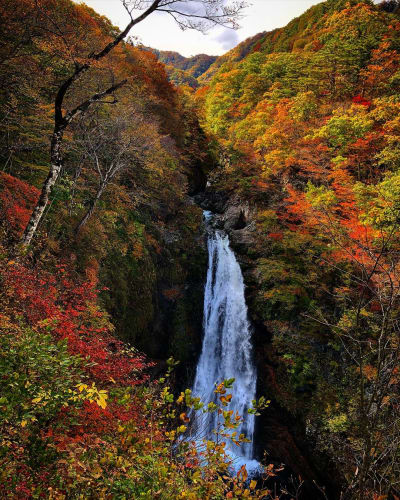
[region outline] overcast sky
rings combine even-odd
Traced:
[[[213,29],[205,35],[192,30],[181,31],[169,15],[162,13],[154,13],[132,30],[131,34],[137,36],[144,45],[163,50],[173,50],[187,56],[203,53],[214,55],[221,55],[246,38],[262,31],[268,31],[285,25],[292,19],[298,16],[311,6],[322,0],[250,0],[251,5],[245,9],[243,18],[240,22],[241,28],[236,31],[219,27]],[[128,17],[122,6],[120,0],[86,0],[85,3],[93,8],[98,12],[105,15],[116,25],[122,28],[128,23]]]

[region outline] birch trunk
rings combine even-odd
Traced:
[[[24,231],[21,242],[24,247],[29,245],[36,231],[48,203],[51,191],[59,176],[62,166],[62,159],[61,148],[64,130],[60,128],[56,128],[53,133],[51,144],[51,166],[47,177],[43,185],[40,197],[33,211],[29,221]]]

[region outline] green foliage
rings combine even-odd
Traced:
[[[200,54],[190,57],[185,57],[176,52],[170,51],[161,51],[154,49],[148,49],[156,54],[159,60],[168,66],[169,65],[177,69],[183,70],[193,77],[196,78],[200,76],[207,71],[211,64],[213,64],[217,58],[216,56],[210,56],[206,54]]]
[[[343,114],[338,111],[330,118],[326,125],[322,127],[315,133],[314,138],[319,137],[325,139],[330,147],[337,150],[339,152],[343,152],[347,145],[366,135],[372,128],[374,123],[371,119],[369,119],[365,112],[360,112],[358,108],[354,110],[350,110],[350,114]]]
[[[289,112],[296,119],[302,121],[307,121],[316,116],[318,107],[316,96],[313,92],[299,92],[293,100],[293,104]]]
[[[178,363],[171,358],[167,360],[168,369],[164,377],[154,383],[136,387],[125,386],[114,380],[107,391],[98,389],[94,382],[87,381],[84,375],[85,361],[69,353],[66,341],[55,342],[51,334],[54,325],[44,320],[39,325],[50,333],[42,333],[3,317],[1,322],[0,351],[0,396],[2,440],[0,444],[1,478],[2,484],[7,484],[8,492],[17,498],[22,492],[36,498],[43,491],[51,491],[55,498],[67,491],[69,498],[111,496],[116,499],[130,494],[135,498],[153,498],[155,494],[163,498],[186,498],[195,499],[210,495],[214,498],[226,498],[230,491],[235,491],[235,498],[264,498],[268,491],[256,489],[256,481],[248,485],[246,468],[241,469],[235,477],[230,474],[232,459],[225,451],[226,441],[232,439],[238,444],[248,441],[244,435],[237,436],[234,430],[241,424],[241,418],[232,414],[228,407],[232,396],[226,392],[233,387],[234,379],[224,381],[215,388],[219,403],[206,406],[197,398],[193,398],[189,388],[175,398],[169,385],[174,369]],[[203,442],[194,447],[186,435],[189,421],[187,414],[190,410],[202,412],[218,412],[220,417],[215,440]],[[259,414],[269,403],[263,399],[253,402],[252,413]],[[274,474],[270,469],[264,477]]]
[[[36,332],[26,326],[22,326],[18,329],[13,331],[7,323],[3,321],[0,339],[0,386],[1,396],[0,401],[1,409],[0,426],[7,422],[21,425],[21,427],[30,426],[39,427],[45,425],[57,416],[62,407],[67,406],[71,403],[76,392],[75,386],[81,379],[83,374],[82,360],[69,354],[66,341],[54,342],[51,336]]]
[[[165,70],[148,51],[126,44],[113,53],[108,66],[95,67],[91,78],[76,83],[76,99],[108,82],[110,66],[116,69],[113,77],[132,76],[112,107],[102,103],[65,135],[64,177],[56,187],[29,262],[45,262],[50,271],[63,258],[92,284],[102,287],[101,302],[113,319],[117,334],[159,359],[172,355],[190,364],[199,348],[205,255],[200,243],[201,213],[186,198],[206,185],[201,165],[210,160],[205,153],[209,145],[195,115],[198,110],[219,166],[210,177],[212,187],[242,198],[257,212],[244,252],[249,271],[249,305],[267,333],[258,357],[267,352],[277,370],[279,385],[270,377],[275,399],[295,415],[318,452],[326,453],[338,466],[337,479],[360,498],[388,493],[398,477],[399,398],[398,393],[399,237],[400,188],[399,57],[399,17],[367,1],[330,0],[316,5],[286,27],[250,38],[219,59],[203,55],[187,59],[171,52],[157,55],[170,66]],[[173,391],[172,359],[165,377],[156,383],[126,385],[113,377],[100,378],[105,366],[91,366],[70,352],[95,337],[108,323],[97,304],[82,302],[63,326],[75,343],[58,342],[52,336],[60,335],[54,320],[24,322],[3,317],[0,341],[1,480],[17,498],[41,496],[80,498],[259,498],[270,494],[248,483],[245,469],[231,478],[225,443],[230,438],[239,445],[247,439],[236,434],[239,420],[228,410],[234,379],[216,385],[216,402],[205,405],[187,389],[176,397]],[[51,103],[56,89],[74,65],[117,30],[88,7],[67,0],[43,1],[63,31],[67,44],[45,23],[36,27],[30,0],[6,1],[0,48],[0,161],[2,170],[0,207],[8,222],[1,229],[10,240],[23,226],[36,192],[19,178],[39,186],[49,164],[47,139],[53,123]],[[190,411],[218,413],[217,440],[203,442],[197,451],[185,437],[190,430]],[[103,168],[118,156],[126,145],[136,144],[125,168],[108,183],[82,232],[73,231],[98,194]],[[129,107],[139,119],[137,126],[118,128],[119,119]],[[69,304],[58,285],[48,287],[58,301],[56,309],[61,316]],[[195,92],[187,88],[175,89],[166,76],[176,83],[196,86],[195,77],[210,85]],[[111,357],[117,341],[109,338],[96,360]],[[20,286],[23,315],[29,318],[31,300]],[[5,284],[4,307],[12,307],[15,289]],[[88,144],[99,132],[105,134],[94,154]],[[270,402],[261,399],[249,411],[255,415]],[[132,360],[131,350],[118,351],[118,361]]]
[[[386,231],[395,230],[399,222],[400,206],[400,175],[397,173],[386,173],[384,180],[376,185],[366,185],[358,182],[354,187],[357,203],[365,209],[361,219],[365,224],[369,224],[377,228],[385,229]]]
[[[326,186],[322,186],[316,187],[309,181],[307,185],[306,193],[305,195],[312,207],[320,209],[326,209],[336,204],[338,200],[333,190],[329,190]]]

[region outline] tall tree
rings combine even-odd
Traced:
[[[51,166],[47,178],[44,182],[39,200],[33,211],[22,237],[22,245],[26,246],[30,244],[49,201],[50,193],[60,174],[63,162],[62,147],[63,137],[66,129],[76,117],[86,112],[92,104],[103,101],[111,96],[127,82],[126,78],[113,82],[106,88],[90,95],[69,110],[65,110],[65,97],[72,92],[74,86],[88,71],[97,67],[127,36],[133,27],[156,11],[168,13],[182,29],[193,29],[205,32],[214,25],[220,25],[233,28],[237,28],[237,20],[245,4],[242,0],[236,0],[231,2],[224,0],[188,0],[184,3],[180,0],[121,0],[130,18],[126,28],[114,36],[102,46],[95,48],[83,58],[73,58],[73,64],[70,75],[59,87],[54,101],[55,121],[51,140],[50,157]],[[65,44],[69,54],[73,48],[66,42],[62,27],[51,18],[41,0],[35,0],[35,8],[44,18],[48,18],[53,31],[59,39],[61,44]],[[114,102],[115,98],[109,102]]]

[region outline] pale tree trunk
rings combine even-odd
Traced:
[[[91,202],[89,208],[84,216],[78,225],[75,230],[75,235],[78,236],[78,235],[89,219],[93,213],[97,204],[98,201],[101,197],[106,187],[107,183],[108,182],[102,182],[100,185],[95,197]]]
[[[155,11],[169,13],[181,28],[192,28],[202,31],[202,21],[208,21],[213,25],[231,26],[236,27],[236,18],[244,7],[244,2],[239,1],[226,10],[219,11],[224,4],[224,0],[201,0],[206,6],[204,14],[197,15],[176,8],[176,4],[182,3],[178,0],[152,0],[148,1],[140,0],[133,2],[126,0],[121,1],[131,19],[125,29],[99,51],[88,54],[86,62],[82,64],[75,63],[75,68],[71,75],[59,88],[55,101],[55,130],[53,134],[51,149],[51,165],[49,174],[43,186],[41,195],[24,232],[21,241],[23,247],[29,245],[36,231],[48,203],[50,193],[60,173],[62,164],[61,149],[63,132],[76,115],[84,113],[92,103],[100,101],[104,97],[111,94],[125,84],[127,80],[117,83],[105,91],[94,95],[71,111],[63,113],[64,97],[73,84],[87,72],[92,66],[105,57],[127,36],[133,27],[144,20]],[[146,9],[136,18],[131,17],[135,6],[140,9]],[[36,7],[40,10],[37,2]]]
[[[65,94],[72,82],[78,78],[75,76],[64,83],[57,95],[55,109],[55,127],[53,133],[51,144],[51,154],[50,152],[51,163],[50,170],[47,178],[43,185],[40,197],[37,204],[34,209],[21,239],[22,246],[25,247],[29,245],[35,233],[48,203],[51,191],[59,176],[62,166],[62,143],[64,131],[70,123],[77,115],[85,113],[90,106],[116,91],[126,83],[126,79],[116,84],[104,91],[93,95],[87,100],[65,115],[62,114],[62,104]]]
[[[59,176],[62,166],[62,160],[61,147],[64,129],[56,127],[53,133],[51,144],[51,165],[49,173],[43,185],[41,194],[20,241],[24,247],[29,245],[35,233],[48,203],[51,191]]]

